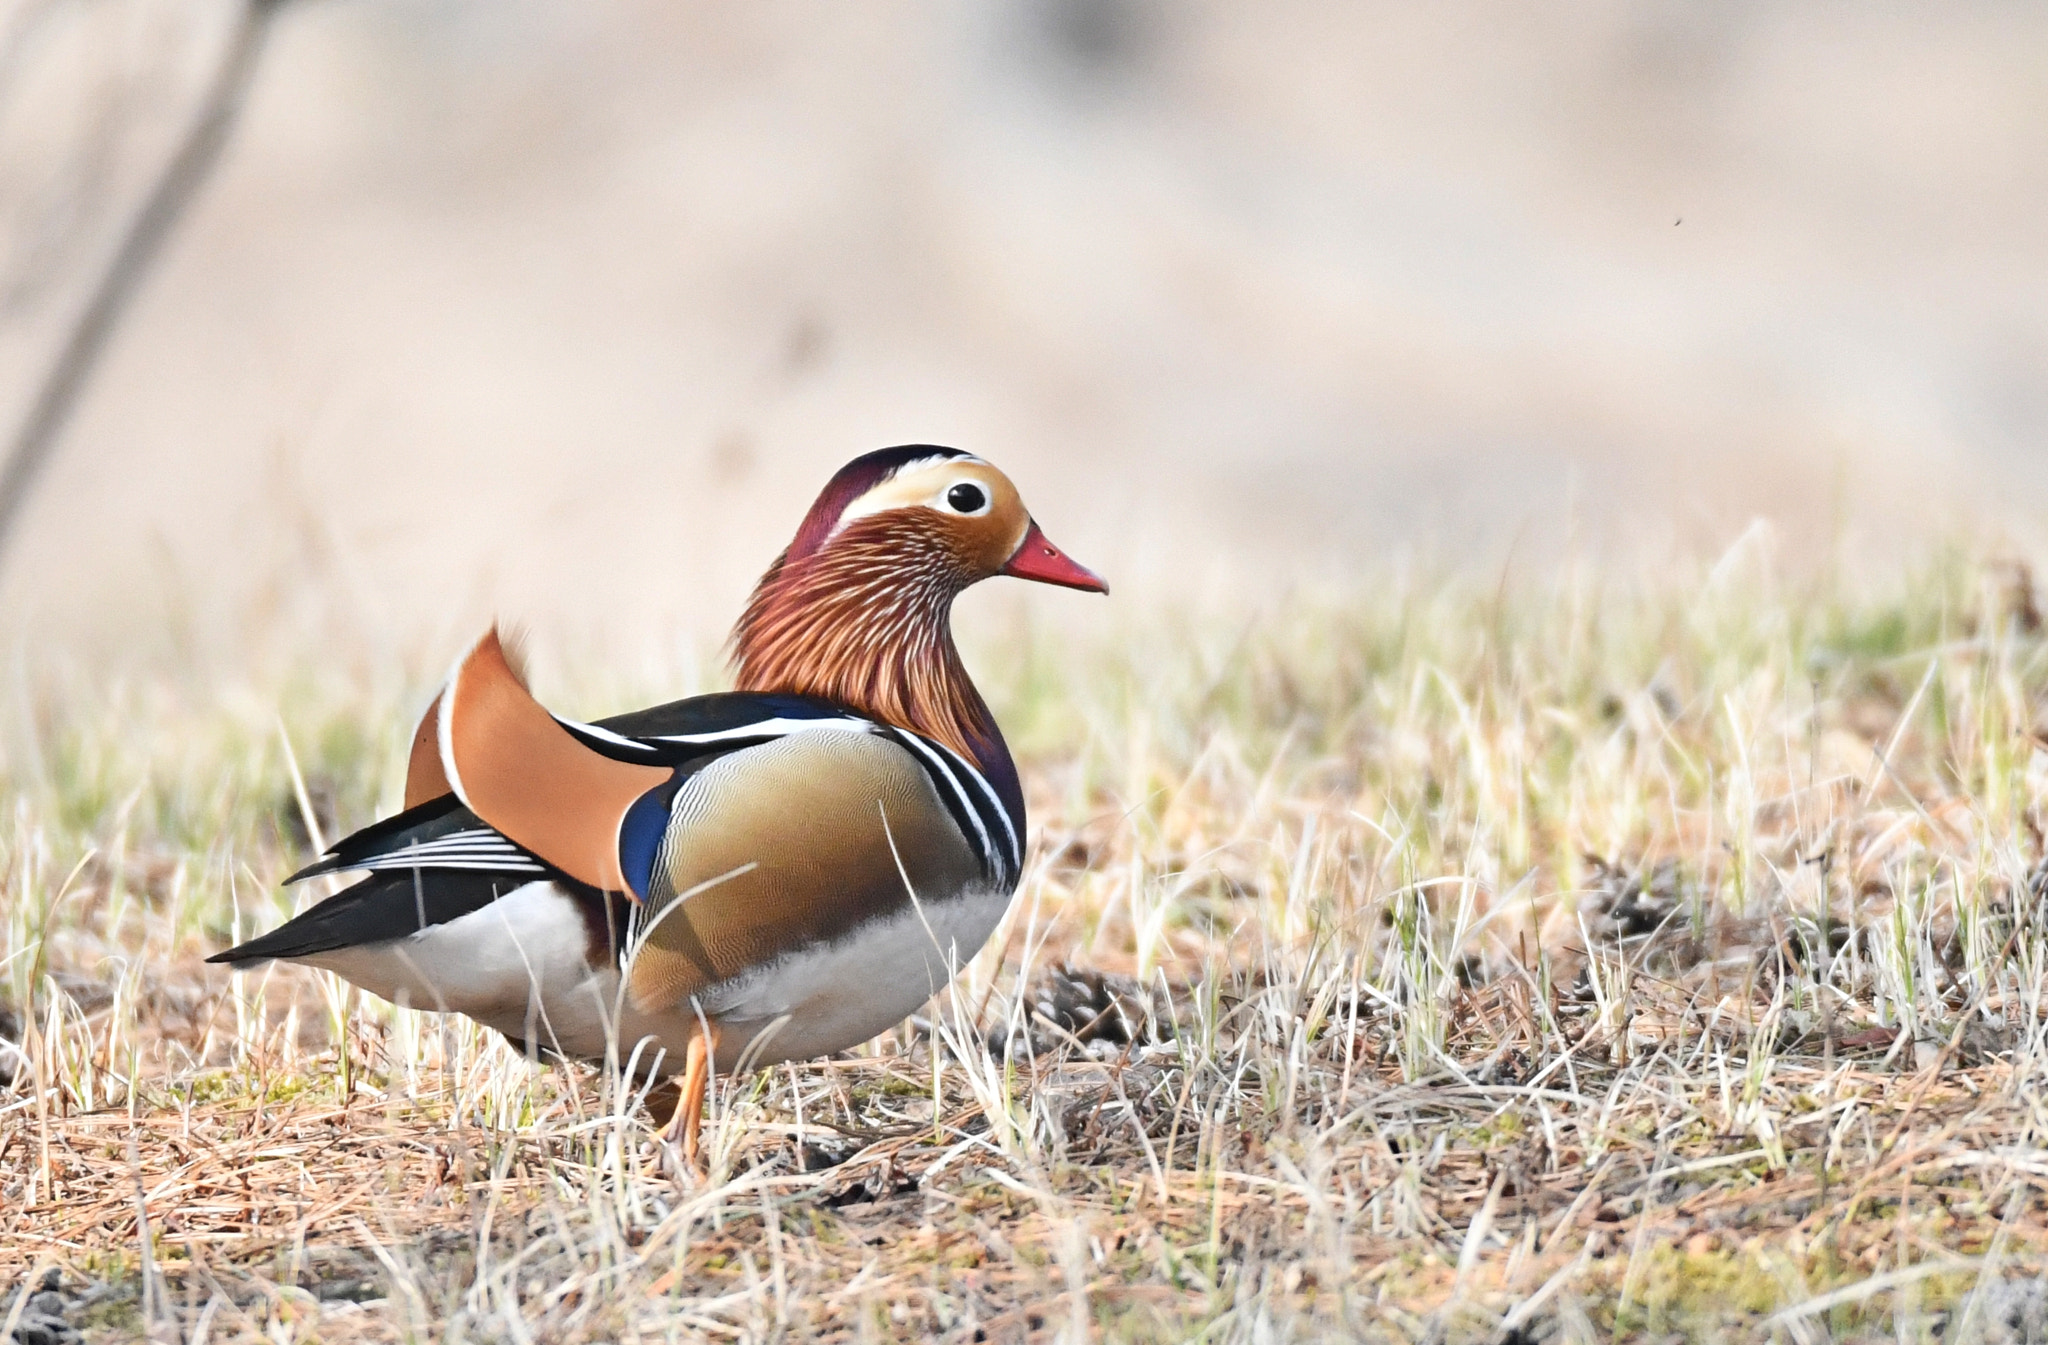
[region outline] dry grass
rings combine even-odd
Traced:
[[[5,846],[5,1036],[24,1048],[0,1104],[0,1282],[63,1270],[74,1324],[95,1338],[565,1340],[899,1338],[1389,1339],[1993,1338],[2040,1305],[2023,1279],[2048,1267],[2042,816],[2048,804],[2048,649],[2022,568],[1945,557],[1881,593],[1773,583],[1753,538],[1709,569],[1627,587],[1573,573],[1515,590],[1437,582],[1140,629],[1092,652],[1021,639],[976,661],[1025,758],[1036,854],[1010,923],[941,1003],[861,1056],[719,1082],[709,1181],[676,1177],[632,1088],[584,1067],[532,1067],[468,1024],[407,1014],[294,969],[231,978],[198,959],[285,912],[273,883],[305,850],[298,818],[368,821],[404,740],[399,699],[316,689],[210,699],[156,687],[22,691]]]

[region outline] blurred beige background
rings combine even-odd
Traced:
[[[1929,4],[1767,2],[1316,4],[1066,0],[831,5],[567,0],[302,0],[283,15],[237,139],[121,334],[0,569],[0,614],[18,641],[89,648],[351,638],[445,652],[492,611],[520,617],[558,643],[647,649],[714,640],[831,469],[871,446],[929,440],[979,450],[1012,472],[1050,534],[1119,582],[1118,602],[1211,598],[1382,572],[1401,556],[1492,565],[1590,546],[1609,556],[1718,548],[1763,514],[1793,546],[1882,556],[1952,530],[2030,532],[2048,487],[2048,7],[1991,0]],[[224,25],[205,0],[10,0],[0,44],[0,422],[10,426],[113,229],[182,120]],[[1061,622],[1112,619],[1049,596]]]

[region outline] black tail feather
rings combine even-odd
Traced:
[[[359,867],[362,862],[393,850],[453,832],[482,825],[453,793],[432,799],[362,829],[334,843],[321,858],[283,880],[287,886],[309,878]]]
[[[325,900],[271,932],[209,957],[207,962],[237,965],[283,958],[298,958],[405,937],[478,910],[534,878],[470,870],[422,869],[377,873]]]

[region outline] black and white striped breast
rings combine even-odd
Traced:
[[[1021,841],[1015,823],[985,776],[967,760],[941,743],[893,726],[878,726],[878,731],[910,750],[924,769],[938,795],[978,858],[992,885],[1008,890],[1020,880],[1022,868]]]

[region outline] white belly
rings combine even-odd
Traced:
[[[1006,911],[1011,894],[1000,890],[971,890],[959,896],[866,924],[840,940],[803,951],[708,989],[697,998],[706,1016],[721,1028],[716,1064],[728,1072],[745,1060],[756,1065],[828,1055],[864,1042],[893,1026],[940,991],[979,950]]]
[[[642,1062],[678,1073],[700,1009],[719,1030],[718,1070],[826,1056],[868,1040],[894,1025],[937,993],[983,945],[1009,904],[1009,892],[982,889],[873,922],[830,944],[805,950],[706,990],[697,1003],[649,1012],[633,1006],[614,967],[590,965],[588,931],[577,903],[549,881],[524,884],[484,908],[400,939],[295,959],[330,971],[402,1007],[464,1014],[507,1035],[572,1058],[602,1059],[614,1042],[622,1066],[643,1040]]]
[[[623,997],[618,973],[610,966],[591,967],[588,956],[589,933],[577,903],[549,881],[525,884],[481,909],[396,940],[321,953],[298,960],[329,970],[399,1006],[465,1014],[508,1035],[569,1057],[602,1058],[614,1039],[622,1065],[642,1038],[654,1039],[644,1056],[651,1059],[656,1046],[670,1053],[666,1068],[679,1069],[692,1025],[676,1015],[640,1013]]]

